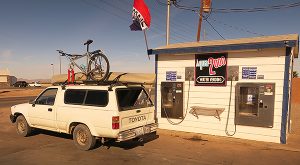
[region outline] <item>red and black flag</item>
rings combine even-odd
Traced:
[[[130,26],[130,29],[133,31],[139,31],[144,30],[150,27],[151,17],[148,7],[143,0],[134,0],[133,8],[132,12],[132,16],[133,22]]]

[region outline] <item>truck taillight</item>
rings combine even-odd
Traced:
[[[112,129],[119,129],[120,125],[119,124],[119,116],[113,116],[112,119]]]

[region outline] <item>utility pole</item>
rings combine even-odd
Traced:
[[[61,73],[61,55],[59,53],[59,57],[60,67],[60,75]]]
[[[198,28],[197,37],[197,42],[201,41],[200,40],[200,36],[201,28],[203,17],[203,13],[210,13],[211,11],[211,1],[213,0],[200,0],[200,5],[201,5],[200,9],[199,18]]]
[[[170,29],[170,7],[171,3],[170,0],[167,0],[167,12],[166,27],[166,45],[169,45],[169,38],[170,36],[169,37],[170,33],[169,35]]]
[[[197,42],[201,41],[200,40],[200,35],[202,23],[203,17],[203,0],[200,0],[200,6],[201,4],[200,11],[199,20],[198,25],[197,38]]]

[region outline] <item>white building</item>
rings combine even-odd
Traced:
[[[298,57],[299,36],[295,34],[290,35],[267,36],[261,37],[226,40],[207,41],[173,44],[150,50],[150,54],[155,54],[155,65],[157,77],[156,84],[156,105],[159,127],[163,129],[208,134],[223,136],[230,136],[238,138],[280,143],[286,143],[287,139],[288,129],[290,122],[290,100],[291,82],[293,59]]]
[[[8,87],[13,85],[17,80],[18,79],[14,76],[10,76],[10,73],[8,69],[3,69],[1,70],[0,71],[0,87]]]

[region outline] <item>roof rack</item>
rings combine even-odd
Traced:
[[[68,83],[68,80],[67,80],[63,83],[61,85],[64,90],[65,88],[65,86],[70,84],[74,84],[74,85],[76,84],[81,85],[79,84],[92,85],[109,85],[108,90],[111,91],[112,91],[112,88],[116,86],[121,86],[121,85],[125,86],[134,85],[140,85],[144,87],[144,83],[138,82],[122,82],[121,83],[120,78],[123,76],[127,74],[128,73],[124,73],[119,75],[114,79],[115,80],[109,81],[106,79],[101,81],[89,80],[85,80],[81,82],[83,83],[77,82]]]

